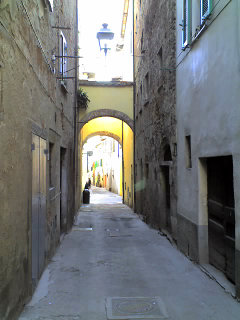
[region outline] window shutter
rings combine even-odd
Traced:
[[[212,0],[201,0],[201,24],[203,24],[207,18],[211,13],[212,9]]]
[[[183,0],[182,13],[182,47],[184,48],[191,43],[191,0]]]
[[[64,39],[64,43],[63,41],[64,49],[64,56],[65,56],[64,60],[64,64],[63,73],[65,74],[67,71],[67,57],[66,59],[67,53],[67,43],[65,37]]]
[[[60,47],[59,57],[60,55],[59,64],[59,68],[60,74],[64,77],[67,70],[67,57],[66,59],[67,53],[67,42],[61,30],[60,33],[60,42],[59,49]]]
[[[45,0],[46,5],[48,5],[51,12],[53,12],[53,8],[54,4],[54,2],[53,4],[54,0],[46,0],[48,1]]]

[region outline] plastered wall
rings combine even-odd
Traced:
[[[69,188],[71,188],[70,180],[73,176],[72,160],[73,136],[74,81],[67,82],[67,92],[61,85],[55,74],[51,70],[54,66],[51,60],[52,54],[58,55],[58,30],[51,27],[60,24],[70,26],[72,31],[66,29],[65,33],[69,46],[70,54],[74,52],[75,1],[68,1],[68,4],[55,0],[54,12],[50,12],[47,1],[38,0],[26,1],[1,1],[0,8],[0,129],[0,281],[0,318],[4,320],[16,318],[27,298],[32,295],[31,258],[31,241],[32,237],[31,220],[32,190],[32,156],[31,152],[32,134],[36,134],[47,141],[47,149],[50,142],[55,143],[54,163],[55,187],[53,193],[49,194],[49,170],[47,158],[47,210],[46,215],[45,262],[51,257],[59,241],[60,233],[59,219],[60,213],[60,197],[55,197],[60,191],[60,177],[59,173],[60,161],[60,146],[67,148]],[[68,198],[68,215],[73,215],[73,199]],[[69,61],[69,67],[74,67],[74,61]],[[58,73],[58,62],[55,66]],[[52,223],[57,220],[57,226]]]
[[[239,45],[240,41],[239,12],[240,6],[239,0],[222,0],[214,9],[207,23],[207,27],[200,35],[197,40],[193,41],[192,45],[183,52],[181,48],[181,28],[177,28],[177,117],[178,139],[178,193],[178,215],[180,224],[179,231],[179,244],[184,252],[188,250],[191,257],[204,263],[208,262],[208,218],[206,205],[207,195],[207,184],[206,167],[203,161],[209,157],[233,155],[234,190],[236,226],[236,270],[239,270],[240,227],[239,200],[239,194],[238,190],[239,180],[238,160],[239,156],[239,124],[240,116],[239,107],[240,95],[239,91],[240,71],[239,65],[240,57]],[[191,146],[192,168],[186,168],[186,148],[185,139],[186,135],[191,135]],[[181,5],[180,2],[177,6],[177,16],[176,25],[181,21]],[[239,295],[239,275],[237,271],[236,286]]]

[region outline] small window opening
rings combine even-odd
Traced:
[[[146,179],[150,178],[149,177],[149,165],[147,162],[145,165],[145,171]]]
[[[164,157],[164,161],[172,161],[172,156],[171,151],[169,143],[165,148]]]
[[[148,72],[145,76],[144,85],[144,96],[145,100],[148,100],[149,96],[149,74]]]
[[[186,168],[192,168],[192,164],[191,151],[191,136],[189,135],[185,137],[185,154],[186,160],[185,158],[186,162]]]
[[[49,186],[50,188],[54,187],[53,178],[53,159],[54,145],[53,143],[49,143]]]
[[[158,52],[157,54],[160,66],[161,68],[162,66],[163,59],[162,52],[162,47],[161,47]]]

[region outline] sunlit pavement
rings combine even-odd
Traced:
[[[100,188],[93,186],[90,189],[90,200],[91,204],[113,204],[122,203],[122,197],[118,195],[108,191],[107,190],[103,188]]]
[[[82,206],[72,230],[64,239],[41,279],[33,299],[25,309],[20,320],[56,320],[107,320],[107,313],[110,319],[145,319],[204,320],[214,319],[219,320],[235,320],[240,319],[240,304],[222,289],[219,285],[200,270],[198,266],[192,263],[155,230],[151,229],[144,223],[127,207],[121,203],[121,198],[102,189],[91,188],[91,204]],[[128,298],[122,301],[121,297],[144,297],[141,301]],[[158,299],[162,302],[159,313],[155,310]],[[114,297],[118,297],[118,303],[114,304]],[[161,312],[166,315],[161,317]],[[151,304],[149,298],[153,299]]]

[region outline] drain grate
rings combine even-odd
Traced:
[[[126,319],[167,319],[168,317],[166,312],[165,307],[162,301],[159,297],[114,297],[112,298],[107,298],[106,303],[107,319],[111,320],[113,319],[117,319],[121,320]]]

